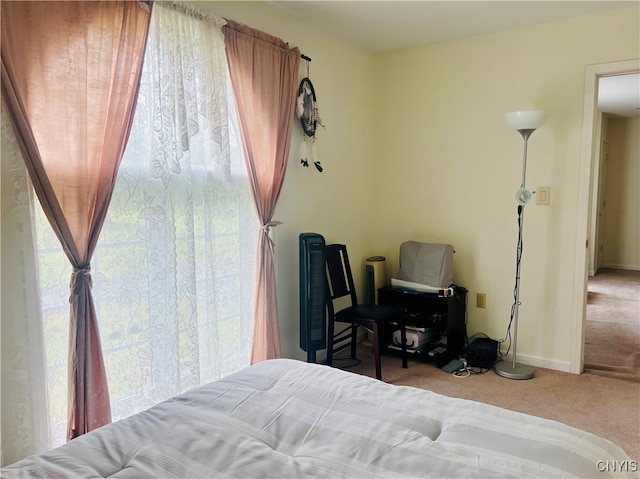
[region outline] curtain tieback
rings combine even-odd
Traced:
[[[261,228],[264,233],[268,235],[271,227],[275,227],[279,225],[284,224],[280,221],[270,221],[265,224]]]
[[[90,266],[88,263],[85,267],[79,268],[74,267],[73,272],[71,276],[70,288],[71,292],[71,297],[69,298],[69,302],[72,302],[72,297],[81,294],[84,285],[88,285],[89,288],[92,288],[92,279],[90,271]]]
[[[284,224],[280,221],[270,221],[263,225],[261,229],[266,236],[272,254],[274,253],[275,245],[274,241],[271,238],[269,234],[270,232],[270,228],[272,227],[276,227],[279,225]]]

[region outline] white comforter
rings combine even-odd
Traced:
[[[633,464],[622,450],[609,441],[559,423],[471,401],[450,398],[415,388],[394,386],[372,379],[325,366],[284,359],[266,361],[162,403],[144,412],[94,431],[52,451],[27,458],[2,470],[1,477],[140,478],[191,477],[195,478],[256,477],[290,478],[319,477],[401,478],[406,477],[515,477],[560,477],[604,478],[610,475],[602,469],[634,469]]]

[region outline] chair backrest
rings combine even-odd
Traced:
[[[326,246],[327,282],[327,301],[331,310],[333,301],[343,297],[350,296],[352,306],[356,306],[358,302],[348,256],[346,246],[342,244],[331,244]]]

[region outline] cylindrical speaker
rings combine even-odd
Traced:
[[[365,259],[365,300],[366,304],[378,304],[378,289],[384,287],[386,283],[385,257],[381,256],[373,256]]]

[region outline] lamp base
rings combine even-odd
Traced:
[[[495,373],[503,377],[510,379],[516,379],[520,380],[533,378],[534,374],[534,368],[528,365],[521,364],[516,362],[514,369],[513,361],[500,361],[494,366]]]

